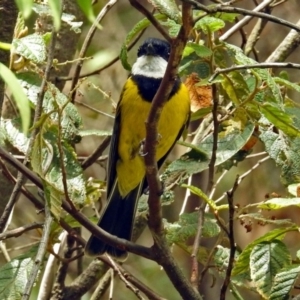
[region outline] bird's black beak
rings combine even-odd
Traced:
[[[155,55],[155,51],[154,47],[152,43],[149,43],[147,46],[146,51],[148,52],[146,54],[151,56]]]

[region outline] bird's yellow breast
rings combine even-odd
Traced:
[[[144,158],[141,154],[141,142],[145,139],[146,135],[145,123],[148,117],[151,106],[151,102],[143,100],[139,94],[137,86],[130,77],[125,84],[122,96],[119,103],[120,117],[120,129],[118,145],[118,153],[120,158],[117,163],[117,174],[120,193],[124,197],[139,184],[145,175],[145,171]],[[186,87],[182,83],[177,92],[168,100],[163,108],[158,125],[159,138],[157,142],[156,151],[156,159],[157,161],[166,155],[174,143],[181,129],[188,120],[190,106],[189,95]]]

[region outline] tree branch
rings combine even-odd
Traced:
[[[110,234],[94,224],[84,215],[81,212],[72,210],[72,209],[66,200],[62,199],[62,208],[66,211],[71,215],[83,226],[87,229],[94,235],[101,239],[105,242],[113,246],[121,246],[128,251],[139,255],[152,260],[154,259],[153,255],[149,248],[138,245],[126,240],[118,238]],[[21,163],[16,159],[9,153],[0,146],[0,156],[7,162],[13,166],[19,171],[23,174],[35,184],[38,188],[43,189],[43,185],[41,179],[33,172]]]
[[[183,299],[201,299],[201,297],[188,281],[176,263],[171,253],[163,232],[162,216],[160,198],[162,188],[158,176],[158,171],[155,156],[155,146],[157,141],[158,133],[157,127],[160,115],[163,107],[168,98],[174,84],[177,73],[177,68],[181,59],[182,53],[192,28],[193,21],[191,7],[188,3],[183,3],[182,8],[182,16],[183,24],[176,39],[171,42],[171,52],[166,72],[159,88],[153,100],[146,124],[146,130],[145,153],[148,153],[145,157],[146,175],[149,188],[149,197],[148,201],[149,209],[149,227],[152,233],[154,240],[153,250],[156,256],[156,261],[163,266],[164,270]]]
[[[279,24],[288,27],[297,31],[298,32],[300,32],[300,27],[292,23],[280,18],[275,17],[271,15],[265,13],[257,12],[241,8],[235,7],[231,7],[222,5],[218,5],[213,7],[208,7],[194,0],[181,0],[184,2],[188,3],[192,5],[196,8],[204,11],[209,14],[213,14],[218,12],[237,13],[244,15],[251,16],[259,18],[263,18],[270,21],[271,22]]]

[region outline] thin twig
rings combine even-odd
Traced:
[[[220,38],[220,40],[224,41],[228,39],[230,36],[250,22],[253,17],[254,16],[246,16],[236,24],[233,26],[223,34]],[[252,12],[258,12],[262,10],[274,1],[275,0],[265,0],[252,10],[254,11]]]
[[[108,269],[104,275],[102,277],[97,286],[90,299],[91,300],[101,300],[102,297],[104,293],[109,285],[111,281],[111,276],[112,278],[111,271],[113,269]]]
[[[82,73],[79,77],[79,79],[90,76],[100,74],[100,73],[108,68],[118,61],[120,60],[120,56],[118,55],[106,64],[100,68],[96,70],[83,74]],[[127,51],[131,50],[139,40],[144,33],[145,32],[145,28],[144,30],[142,30],[131,44],[127,47],[126,46]],[[69,76],[65,77],[58,77],[55,79],[59,82],[60,81],[68,81],[73,79],[73,76]]]
[[[106,136],[108,137],[105,137],[101,144],[95,149],[93,153],[84,160],[81,165],[82,169],[84,170],[88,168],[90,166],[97,160],[99,156],[101,156],[103,152],[108,146],[111,140],[111,136]]]
[[[198,2],[194,0],[181,0],[194,6],[194,8],[200,9],[209,14],[214,14],[220,12],[234,13],[238,13],[242,15],[251,16],[259,18],[263,18],[268,20],[271,22],[285,26],[295,30],[300,33],[300,27],[292,23],[280,18],[274,16],[259,12],[257,12],[241,8],[228,6],[218,5],[211,7],[201,4]]]
[[[166,31],[152,14],[152,13],[147,10],[140,2],[141,1],[133,0],[129,0],[130,4],[143,14],[146,16],[146,17],[152,24],[162,35],[167,41],[172,42],[170,37]]]
[[[238,65],[222,69],[217,69],[215,73],[210,77],[208,81],[211,82],[219,75],[222,74],[237,70],[253,69],[258,68],[262,69],[271,68],[287,68],[300,69],[300,64],[289,62],[285,63],[275,62],[263,62],[265,63],[260,63],[245,65]]]
[[[239,176],[238,180],[238,184],[240,184],[242,181],[244,179],[263,163],[270,159],[270,156],[266,156],[260,160],[250,169],[244,173],[240,176]],[[216,204],[223,200],[227,194],[228,193],[224,193],[223,195],[216,200],[215,201]],[[231,192],[231,190],[228,191]]]
[[[50,236],[52,219],[50,209],[47,202],[45,204],[45,223],[43,232],[37,254],[36,253],[35,263],[28,278],[29,278],[26,285],[24,292],[21,299],[26,300],[30,298],[31,291],[33,287],[36,280],[36,278],[40,270],[42,262],[47,249],[49,237]]]
[[[14,237],[16,237],[20,236],[24,233],[31,230],[39,228],[43,228],[44,223],[39,222],[35,222],[33,223],[28,225],[24,225],[18,228],[7,231],[1,234],[0,235],[0,241],[3,240]]]
[[[67,212],[73,216],[79,223],[87,229],[94,235],[113,246],[121,246],[128,251],[142,256],[153,260],[154,256],[149,248],[133,243],[127,240],[121,239],[115,236],[110,234],[94,224],[83,214],[79,211],[75,211],[71,209],[70,205],[62,198],[62,208]],[[35,184],[38,188],[43,189],[43,185],[41,179],[33,172],[21,163],[16,159],[9,153],[4,149],[0,146],[0,156],[7,162],[13,166],[22,173]],[[85,241],[81,237],[77,236],[75,231],[71,227],[64,223],[64,225],[60,220],[60,224],[69,232],[75,237],[80,240],[82,245],[85,245]]]
[[[80,59],[78,63],[76,64],[70,90],[71,91],[71,101],[74,102],[76,94],[76,89],[74,88],[78,85],[77,84],[82,66],[83,64],[81,60],[85,55],[88,48],[97,29],[99,24],[111,8],[115,5],[118,0],[110,0],[102,9],[99,13],[96,19],[89,30],[86,36],[80,51],[78,58]]]
[[[218,145],[218,130],[219,126],[218,115],[218,109],[219,101],[216,87],[215,83],[212,87],[212,96],[213,104],[212,113],[214,130],[213,133],[213,143],[211,159],[210,158],[208,173],[208,181],[206,189],[206,194],[210,194],[214,184],[215,163],[217,156],[216,156]],[[206,201],[202,201],[199,209],[198,222],[197,232],[194,240],[193,247],[192,256],[191,254],[192,260],[192,281],[195,287],[199,285],[199,267],[197,257],[198,250],[201,243],[202,231],[203,231],[204,217],[206,205]]]
[[[148,200],[149,210],[149,225],[154,241],[153,251],[156,255],[156,261],[163,266],[166,273],[183,299],[201,299],[200,293],[192,287],[174,260],[163,232],[162,213],[161,209],[160,196],[162,188],[159,179],[156,159],[155,156],[155,149],[158,133],[158,122],[163,106],[167,100],[173,86],[176,76],[178,67],[182,54],[184,48],[192,28],[193,21],[191,7],[189,4],[183,3],[182,8],[182,20],[183,24],[176,39],[171,42],[171,51],[169,60],[166,71],[159,88],[153,100],[146,124],[146,137],[144,150],[147,154],[145,157],[146,175],[149,188],[149,196]]]
[[[239,179],[237,175],[233,188],[228,192],[227,193],[229,209],[229,232],[228,236],[230,243],[230,251],[229,260],[226,272],[226,275],[223,284],[221,288],[220,296],[220,300],[225,300],[226,296],[226,292],[231,280],[231,272],[233,267],[234,259],[236,248],[234,236],[234,216],[235,208],[233,202],[234,194],[239,185]]]
[[[107,256],[111,263],[115,272],[118,274],[120,279],[124,282],[126,287],[134,293],[138,299],[143,300],[145,299],[141,294],[139,290],[140,289],[135,288],[124,276],[121,271],[115,263],[113,259],[109,256]]]

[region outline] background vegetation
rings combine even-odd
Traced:
[[[297,0],[231,1],[105,1],[64,1],[59,6],[56,1],[41,2],[0,0],[0,105],[1,109],[0,154],[0,233],[1,246],[0,299],[109,299],[110,289],[114,299],[296,299],[298,292],[299,258],[299,148],[299,62],[298,47],[300,40],[299,4]],[[147,174],[150,185],[149,198],[143,195],[139,206],[134,237],[136,244],[118,240],[97,229],[95,213],[105,198],[105,166],[115,107],[121,90],[136,56],[136,51],[141,41],[150,36],[168,39],[172,45],[171,64],[166,77],[178,72],[189,88],[193,114],[187,139],[177,144],[160,174],[166,190],[160,200],[156,192],[161,186],[155,175]],[[131,254],[122,266],[107,257],[92,259],[83,255],[84,244],[91,232],[113,243],[126,247]],[[154,115],[167,97],[170,79],[162,88],[153,105]],[[148,153],[145,162],[150,167],[153,155],[155,134],[148,128]],[[150,116],[148,123],[155,122]]]

